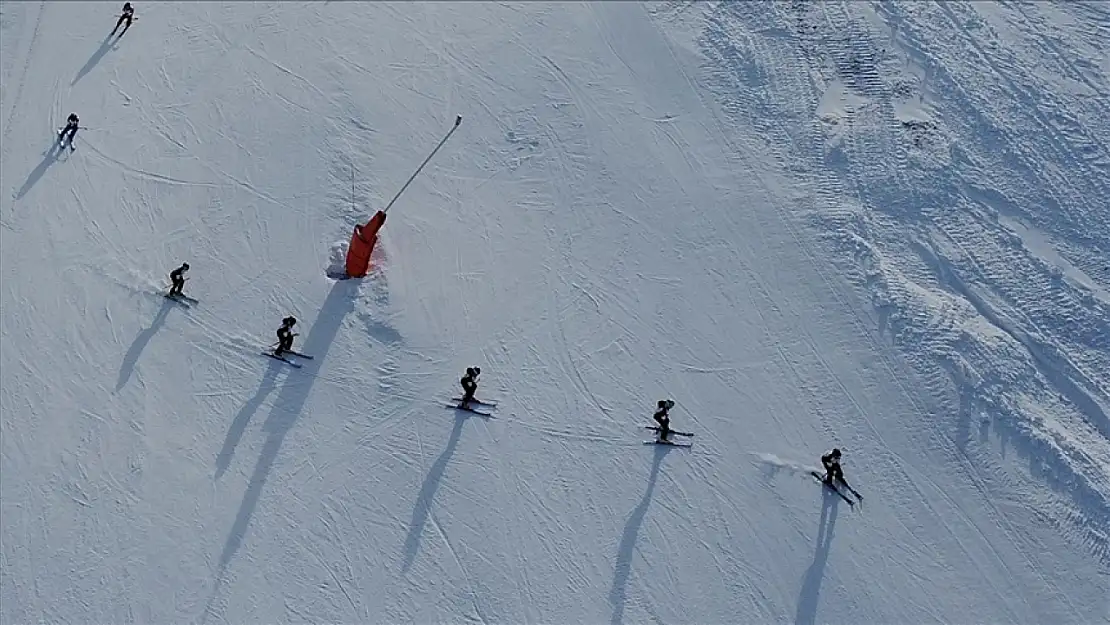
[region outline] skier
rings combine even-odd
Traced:
[[[835,447],[832,451],[822,456],[821,459],[822,464],[826,471],[826,475],[824,479],[825,483],[830,486],[834,486],[834,481],[844,482],[844,476],[840,465],[841,451]]]
[[[122,13],[118,20],[116,25],[113,29],[112,34],[114,35],[117,29],[126,21],[126,24],[120,34],[120,38],[128,30],[132,22],[134,10],[129,1],[123,5]]]
[[[478,386],[477,379],[481,372],[480,367],[467,367],[465,376],[460,381],[463,391],[463,395],[460,407],[467,408],[469,403],[474,400],[474,395]]]
[[[290,331],[296,323],[296,319],[292,316],[288,316],[282,320],[282,326],[277,330],[278,346],[274,352],[274,356],[282,357],[284,351],[291,351],[293,339],[297,334]]]
[[[667,400],[659,400],[657,404],[657,409],[653,416],[654,420],[659,424],[659,441],[664,442],[669,442],[668,437],[670,432],[668,411],[676,405],[673,400],[665,399]]]
[[[172,285],[168,294],[170,297],[183,295],[182,290],[186,279],[183,274],[189,270],[189,264],[186,262],[171,272],[170,277]]]
[[[79,127],[79,119],[76,113],[72,113],[68,116],[66,125],[59,134],[59,144],[63,146],[68,137],[68,141],[72,150],[74,137]]]

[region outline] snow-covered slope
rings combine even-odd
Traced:
[[[644,622],[1105,623],[1110,562],[1110,224],[1107,219],[1108,13],[1104,5],[888,4],[193,3],[137,5],[138,21],[119,42],[109,39],[116,3],[0,4],[0,277],[0,621],[5,622]],[[390,212],[369,278],[336,282],[324,276],[336,243],[390,199],[459,114],[464,124]],[[867,499],[853,510],[805,474],[831,445],[845,449],[848,476]],[[445,408],[463,368],[483,367],[481,396],[500,402],[489,421]],[[654,402],[674,398],[674,426],[697,434],[689,450],[642,445]],[[258,355],[285,314],[299,318],[297,348],[316,357],[299,370]],[[191,263],[191,309],[157,296],[166,273],[184,259]],[[74,153],[55,154],[51,136],[71,110],[83,118]]]

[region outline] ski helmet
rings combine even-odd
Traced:
[[[190,265],[186,262],[184,264],[183,262],[182,268],[187,271],[188,270],[190,269]]]
[[[475,369],[472,367],[468,367],[466,370],[466,375],[470,377],[472,377],[476,375]]]
[[[834,448],[831,453],[831,455],[835,458],[840,458],[841,456],[841,452],[838,448]]]

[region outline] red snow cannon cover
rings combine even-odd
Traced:
[[[346,260],[346,272],[350,278],[363,278],[368,272],[371,255],[377,240],[377,233],[384,224],[386,215],[383,211],[379,211],[364,225],[355,225]]]

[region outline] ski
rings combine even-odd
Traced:
[[[313,356],[308,355],[297,352],[290,350],[285,350],[285,353],[291,354],[300,358],[312,360]]]
[[[680,435],[685,436],[693,437],[694,435],[693,433],[683,432],[672,430],[670,430],[670,434]],[[661,429],[657,426],[644,426],[645,428],[651,430],[658,431]]]
[[[456,410],[460,410],[472,413],[483,417],[490,418],[494,418],[492,414],[484,412],[471,408],[467,407],[463,407],[457,404],[445,404],[446,408],[451,408]]]
[[[261,352],[262,355],[281,361],[295,368],[301,368],[301,365],[283,357],[274,354],[269,352]]]
[[[163,294],[163,297],[174,302],[179,304],[186,308],[190,308],[191,304],[184,300],[167,294]]]
[[[476,404],[491,407],[496,407],[498,403],[494,402],[489,402],[476,399],[471,399],[469,403]],[[464,400],[460,397],[453,397],[451,401],[456,401],[460,402]]]
[[[176,295],[171,295],[167,293],[162,295],[169,299],[180,302],[185,303],[191,304],[195,304],[199,303],[199,300],[182,294]]]
[[[815,471],[811,471],[811,475],[824,486],[832,490],[851,506],[854,507],[855,502],[836,487],[828,483]]]
[[[162,291],[162,294],[168,297],[181,299],[187,301],[191,303],[199,303],[198,299],[188,296],[187,296],[182,293],[175,294],[170,294],[169,291],[172,287],[163,286],[164,291]]]
[[[844,480],[840,480],[839,484],[841,484],[856,497],[861,503],[864,497]]]
[[[643,445],[664,445],[676,447],[691,447],[693,443],[681,443],[670,441],[664,441],[656,439],[657,440],[653,440],[643,441]]]

